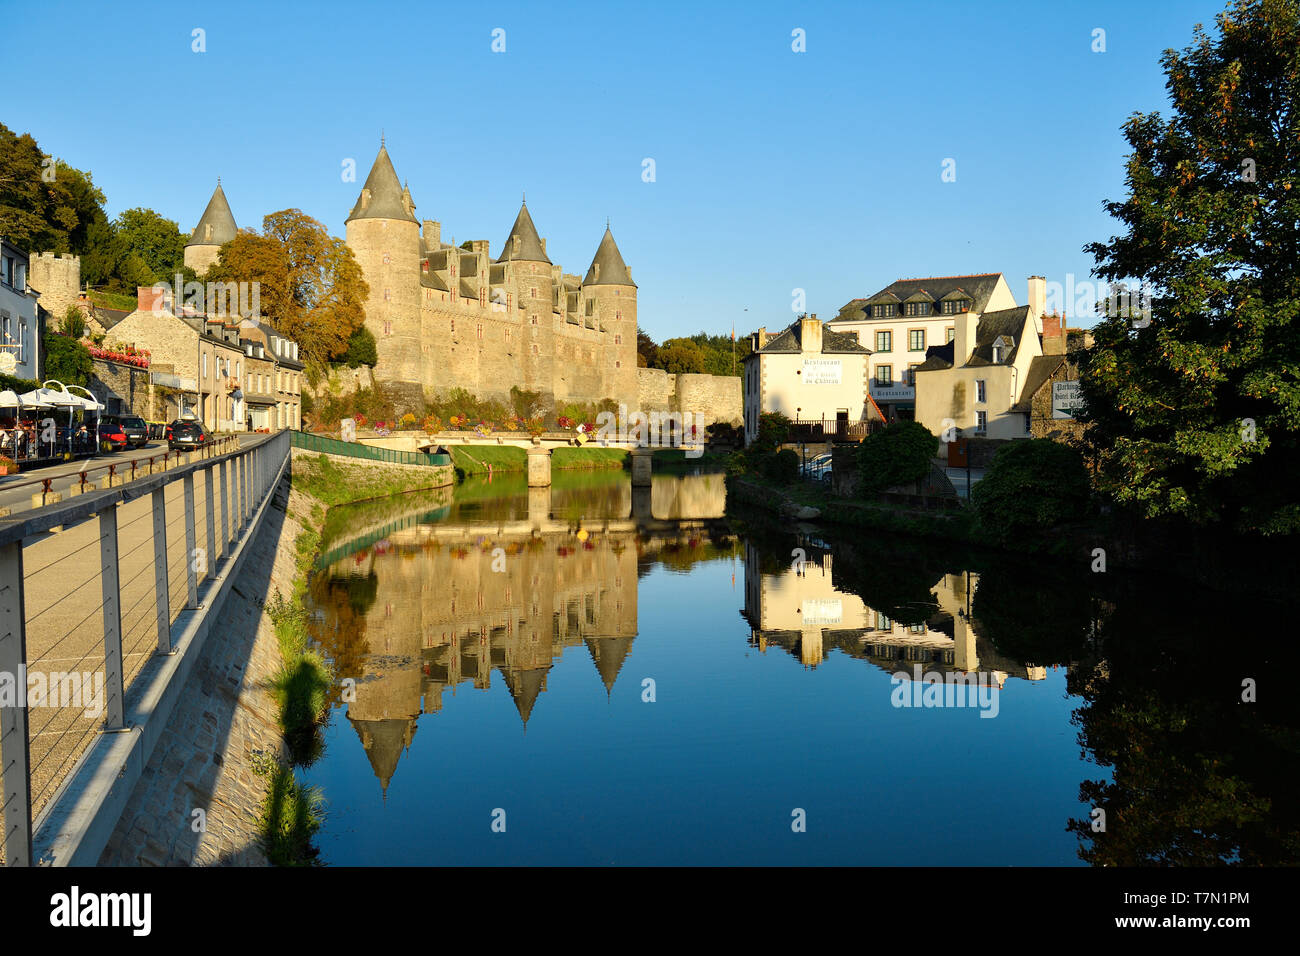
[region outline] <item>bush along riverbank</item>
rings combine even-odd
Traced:
[[[959,501],[941,473],[884,488],[880,483],[923,473],[931,456],[929,443],[911,441],[914,435],[889,439],[895,450],[909,446],[912,464],[891,463],[887,478],[860,482],[853,496],[836,495],[825,482],[788,477],[783,469],[764,468],[765,458],[752,452],[729,468],[727,506],[729,514],[757,508],[786,521],[799,520],[906,535],[1015,554],[1042,556],[1097,574],[1165,571],[1205,587],[1273,598],[1285,596],[1300,570],[1293,543],[1287,539],[1247,538],[1232,533],[1143,518],[1102,501],[1093,493],[1079,452],[1047,439],[1025,439],[1000,449],[983,480],[974,486],[970,502]],[[894,426],[864,441],[858,457],[859,471],[879,458],[879,449],[868,447],[875,439],[888,434]],[[934,493],[941,481],[948,486]]]
[[[335,676],[329,662],[312,645],[306,600],[313,566],[319,551],[329,506],[379,498],[431,487],[445,487],[451,476],[450,468],[413,469],[337,462],[323,456],[304,455],[293,458],[285,513],[293,525],[294,574],[287,598],[278,588],[263,606],[264,615],[274,630],[282,662],[270,685],[277,704],[279,725],[289,757],[287,763],[265,755],[254,768],[270,782],[257,827],[269,862],[282,867],[317,864],[318,851],[312,842],[325,817],[325,799],[318,789],[305,786],[298,780],[296,769],[308,767],[323,753],[323,726],[328,717],[328,698]]]

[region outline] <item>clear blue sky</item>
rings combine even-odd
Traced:
[[[297,206],[339,234],[384,133],[399,176],[409,181],[419,217],[440,220],[445,240],[488,239],[496,256],[527,190],[529,208],[555,262],[583,275],[608,218],[640,290],[640,324],[655,337],[782,326],[792,321],[791,289],[806,289],[808,310],[829,318],[842,304],[901,277],[1002,271],[1022,304],[1027,275],[1086,278],[1093,263],[1081,247],[1116,231],[1100,204],[1123,196],[1123,121],[1132,111],[1168,110],[1159,57],[1164,48],[1188,45],[1194,23],[1210,25],[1225,2],[965,3],[517,4],[219,3],[168,5],[93,2],[6,4],[5,71],[11,79],[0,120],[74,166],[90,170],[107,196],[110,216],[133,206],[151,207],[192,231],[219,175],[240,226],[259,226],[266,213]],[[944,159],[956,159],[956,183],[940,181]],[[191,52],[194,28],[206,30],[206,53]],[[491,52],[493,29],[505,29],[506,53]],[[806,31],[806,53],[791,52],[793,29]],[[1093,29],[1105,29],[1106,53],[1092,53]],[[346,158],[356,159],[358,182],[341,181]],[[642,182],[642,160],[655,159],[656,182]],[[57,27],[57,48],[43,41]]]

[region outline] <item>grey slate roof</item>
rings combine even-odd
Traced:
[[[926,357],[924,362],[917,366],[916,371],[923,371],[947,369],[951,368],[953,363],[954,341],[943,345],[930,346],[926,351]]]
[[[346,221],[357,219],[391,219],[418,222],[403,202],[403,196],[410,196],[399,180],[385,146],[381,146],[356,203]],[[368,190],[369,202],[363,202]]]
[[[620,253],[608,225],[582,285],[608,284],[623,285],[636,287]]]
[[[190,239],[186,246],[209,245],[221,245],[234,239],[237,233],[237,227],[222,187],[219,182]]]
[[[972,300],[971,311],[983,312],[1002,274],[998,273],[983,274],[907,279],[897,280],[870,297],[852,300],[840,309],[839,313],[831,322],[860,320],[866,317],[863,310],[864,305],[906,301],[920,291],[937,301],[943,300],[955,291],[960,291]]]
[[[984,314],[980,316],[976,333],[976,340],[972,355],[966,363],[967,366],[992,365],[992,348],[998,338],[1006,338],[1011,340],[1010,348],[1002,355],[1002,364],[1008,364],[1012,362],[1019,347],[1026,323],[1030,321],[1030,307],[1026,305],[1013,308]]]
[[[501,255],[496,259],[497,263],[515,260],[551,263],[542,247],[540,238],[525,204],[521,204],[521,209],[507,238]],[[517,251],[514,244],[517,237],[519,241]]]
[[[94,317],[106,331],[110,329],[135,310],[115,310],[96,306],[94,309]]]
[[[870,350],[860,345],[855,334],[835,332],[823,322],[822,329],[822,353],[853,353],[870,354]],[[771,339],[765,347],[759,351],[763,353],[800,353],[801,349],[800,321],[796,320],[792,325]]]
[[[1061,354],[1038,356],[1032,359],[1025,378],[1024,386],[1021,391],[1021,399],[1010,409],[1013,411],[1027,413],[1031,411],[1032,398],[1066,361],[1066,356]]]

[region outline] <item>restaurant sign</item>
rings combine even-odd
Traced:
[[[837,359],[803,359],[802,381],[806,385],[841,385],[841,361]]]

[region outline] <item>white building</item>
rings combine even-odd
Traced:
[[[856,335],[859,343],[871,351],[869,393],[888,421],[916,418],[915,369],[926,361],[927,349],[954,341],[958,317],[970,313],[979,314],[1013,308],[1017,305],[1002,273],[897,280],[870,297],[851,300],[827,326],[837,332]]]
[[[29,259],[27,254],[0,236],[0,372],[20,378],[39,381],[41,377],[37,295],[27,284]]]
[[[759,417],[763,413],[778,412],[797,422],[825,421],[828,433],[839,423],[850,424],[869,420],[871,405],[867,392],[869,350],[860,345],[855,336],[836,332],[813,316],[798,319],[781,333],[769,338],[764,327],[752,334],[752,352],[744,359],[744,405],[745,441],[747,445],[757,437]]]

